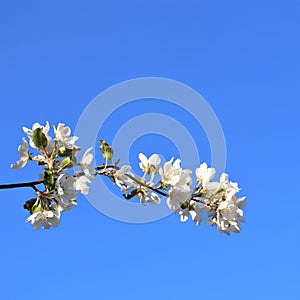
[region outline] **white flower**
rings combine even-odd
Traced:
[[[192,171],[188,169],[184,169],[183,171],[182,169],[179,175],[179,179],[177,183],[174,186],[178,188],[189,189],[189,185],[190,187],[192,183],[192,179],[190,175],[192,172]]]
[[[205,204],[196,202],[196,201],[191,200],[189,203],[189,205],[187,207],[178,209],[177,212],[180,216],[180,221],[182,222],[186,222],[190,216],[197,226],[202,222],[202,213],[207,212],[209,209]]]
[[[239,222],[244,222],[242,207],[246,205],[244,199],[246,198],[239,198],[233,197],[231,198],[220,203],[220,204],[217,210],[217,221],[216,221],[218,228],[219,232],[224,232],[229,235],[231,231],[237,233],[241,232],[240,231]]]
[[[88,184],[92,183],[91,182],[90,178],[84,175],[77,177],[75,181],[75,189],[85,195],[88,194],[89,190],[89,188]]]
[[[55,131],[55,138],[58,143],[59,147],[64,147],[67,149],[74,149],[78,150],[79,147],[75,145],[75,143],[79,138],[76,136],[70,136],[71,134],[71,130],[69,126],[65,126],[65,124],[61,123],[59,123]]]
[[[241,221],[243,219],[241,219],[243,215],[243,211],[234,203],[232,199],[228,200],[230,201],[225,201],[220,204],[217,211],[222,217],[223,218],[230,221],[233,220]]]
[[[59,205],[64,209],[62,210],[71,210],[73,205],[76,205],[77,203],[76,199],[78,195],[78,193],[75,188],[75,180],[73,176],[69,176],[65,173],[62,173],[58,178],[55,185],[55,191],[54,195],[56,200],[57,200]]]
[[[149,190],[148,190],[144,193],[146,194],[142,193],[139,197],[140,199],[140,203],[144,205],[145,205],[145,201],[146,202],[150,204],[158,204],[160,203],[160,199],[158,195],[155,193]]]
[[[15,164],[11,164],[11,168],[15,169],[19,169],[24,167],[27,163],[30,157],[28,149],[28,143],[25,138],[22,138],[23,144],[18,147],[18,151],[19,159]]]
[[[226,199],[228,199],[228,200],[236,194],[240,190],[237,183],[236,182],[232,182],[227,178],[229,178],[228,174],[224,173],[222,173],[220,177],[220,188],[224,190],[225,191]]]
[[[184,210],[182,210],[181,205],[185,202],[191,200],[191,192],[190,187],[192,183],[192,179],[190,175],[192,171],[188,169],[183,170],[180,166],[180,159],[177,159],[173,164],[173,158],[164,164],[164,172],[161,167],[159,171],[162,178],[162,182],[167,185],[172,186],[168,193],[167,204],[171,210],[175,212],[181,214],[181,221],[187,221],[186,216]]]
[[[167,199],[167,204],[171,210],[178,214],[181,209],[181,205],[185,202],[190,200],[192,195],[190,190],[188,187],[184,188],[173,187],[170,191],[169,191]]]
[[[114,175],[114,180],[116,184],[120,187],[122,191],[126,191],[130,189],[131,187],[135,187],[136,185],[136,184],[132,179],[127,176],[127,174],[132,176],[134,175],[130,172],[131,168],[129,165],[124,165],[119,170],[118,169]]]
[[[215,176],[216,170],[213,168],[208,168],[206,163],[202,163],[199,168],[197,168],[195,172],[197,177],[197,180],[204,188],[210,180]]]
[[[27,222],[31,222],[31,225],[32,223],[34,229],[39,230],[41,226],[45,229],[49,229],[51,226],[56,227],[59,225],[60,221],[60,211],[61,210],[57,209],[56,210],[44,211],[38,212],[31,215],[24,221]]]
[[[54,148],[54,143],[52,139],[48,134],[50,127],[49,122],[47,121],[45,126],[43,126],[38,123],[34,123],[32,127],[32,129],[27,129],[29,128],[23,127],[23,129],[24,133],[29,137],[30,141],[30,146],[35,149],[37,149],[33,141],[33,133],[37,128],[41,128],[43,132],[47,139],[47,142],[46,151],[48,154],[52,152]]]
[[[142,153],[140,153],[139,155],[139,159],[142,161],[139,164],[140,168],[142,169],[144,173],[150,173],[151,170],[155,171],[157,170],[159,165],[161,161],[161,160],[158,154],[154,154],[149,157],[149,159]]]
[[[159,173],[161,177],[163,183],[167,185],[175,186],[179,181],[182,170],[180,166],[180,159],[175,160],[174,164],[173,162],[174,158],[172,158],[172,159],[164,164],[164,167],[159,169]]]
[[[202,213],[210,211],[209,210],[209,208],[204,203],[196,202],[193,205],[193,210],[190,211],[190,216],[191,214],[192,219],[195,223],[198,227],[202,221]]]
[[[229,181],[228,178],[228,174],[224,173],[222,173],[220,177],[220,182],[208,182],[206,188],[206,189],[208,193],[207,198],[213,197],[215,200],[219,200],[223,197],[224,199],[224,197],[228,200],[229,200],[240,190],[237,183]]]
[[[80,162],[80,166],[86,177],[92,182],[94,178],[95,170],[95,169],[92,165],[93,161],[93,157],[94,158],[92,153],[90,153],[93,148],[94,147],[89,147],[85,152]]]

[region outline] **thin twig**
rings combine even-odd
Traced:
[[[163,192],[159,190],[155,187],[152,187],[143,182],[139,180],[133,176],[129,174],[126,174],[127,176],[128,177],[140,185],[148,188],[163,196],[167,196],[167,193]]]

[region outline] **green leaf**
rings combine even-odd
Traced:
[[[100,140],[98,141],[102,143],[100,147],[100,150],[103,156],[106,160],[107,162],[111,160],[113,156],[113,150],[111,146],[106,142],[104,140]]]
[[[36,202],[37,202],[37,198],[32,198],[28,200],[24,203],[23,208],[24,206],[24,209],[28,210],[32,215],[32,209]]]
[[[48,141],[46,137],[41,128],[38,128],[33,131],[33,139],[32,137],[33,142],[38,149],[43,149],[47,147]]]
[[[55,182],[53,173],[49,170],[45,170],[44,173],[44,183],[48,191],[53,191],[55,186]]]

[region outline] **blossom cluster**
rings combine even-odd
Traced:
[[[54,139],[49,134],[50,126],[47,121],[45,127],[37,123],[33,124],[32,129],[23,127],[23,130],[29,140],[29,144],[25,137],[22,140],[23,144],[18,147],[19,160],[10,166],[14,169],[18,169],[22,168],[30,161],[35,161],[38,165],[44,167],[44,171],[39,175],[44,184],[44,190],[40,191],[35,186],[36,197],[25,202],[24,207],[32,214],[25,220],[32,223],[34,229],[40,229],[41,225],[44,229],[48,229],[52,226],[59,226],[61,213],[65,211],[71,210],[73,206],[77,204],[77,200],[78,193],[87,194],[89,190],[89,184],[94,180],[95,170],[92,166],[93,156],[91,153],[92,148],[87,149],[78,163],[77,157],[81,149],[75,144],[78,139],[76,136],[71,136],[71,131],[69,127],[60,122],[57,126],[53,126],[54,132]],[[72,169],[76,168],[79,170],[74,174],[70,174],[66,171]],[[29,145],[34,151],[35,155],[29,151]]]
[[[237,183],[229,181],[228,174],[224,173],[221,174],[219,181],[212,181],[217,171],[213,168],[208,168],[207,164],[203,163],[194,171],[197,178],[196,186],[192,189],[192,170],[180,168],[181,160],[172,158],[161,166],[161,159],[158,154],[153,154],[148,158],[140,152],[139,157],[140,161],[139,165],[145,175],[141,178],[135,177],[131,172],[131,167],[126,165],[121,168],[112,175],[114,182],[120,187],[122,191],[132,191],[124,195],[128,200],[134,196],[139,197],[141,203],[145,205],[145,203],[156,204],[160,203],[160,199],[157,193],[165,195],[168,207],[175,213],[179,215],[182,222],[186,221],[190,218],[194,221],[196,225],[200,225],[203,220],[209,225],[217,226],[219,233],[223,232],[229,235],[231,232],[240,233],[240,222],[244,222],[243,213],[242,209],[246,204],[245,197],[236,198],[236,195],[240,190]],[[154,184],[154,178],[159,177],[157,184]],[[148,176],[149,180],[146,180]]]
[[[166,202],[168,206],[174,213],[179,215],[182,222],[192,219],[196,225],[200,225],[204,220],[209,225],[216,226],[219,232],[229,234],[233,232],[238,234],[241,230],[240,223],[244,221],[243,208],[246,204],[245,197],[236,197],[239,190],[238,183],[229,181],[228,174],[222,173],[218,181],[213,181],[217,170],[210,168],[203,162],[194,172],[197,181],[193,186],[192,170],[182,168],[180,159],[172,158],[162,165],[159,154],[152,154],[148,159],[143,153],[139,154],[139,166],[142,172],[142,177],[136,176],[129,165],[118,166],[119,160],[112,164],[107,164],[113,159],[113,148],[102,139],[100,149],[105,160],[103,165],[96,167],[92,166],[93,161],[92,148],[87,149],[80,160],[76,159],[81,150],[75,143],[79,138],[71,135],[70,128],[61,123],[54,127],[54,138],[49,135],[50,126],[47,121],[45,127],[36,122],[31,129],[22,127],[29,140],[29,144],[25,138],[21,139],[24,143],[18,148],[19,160],[10,166],[14,169],[19,169],[25,166],[28,161],[34,161],[44,168],[40,176],[44,186],[44,190],[39,190],[34,186],[36,197],[26,201],[24,207],[32,214],[25,220],[32,223],[34,229],[55,227],[59,225],[61,212],[71,210],[73,206],[77,204],[78,193],[87,194],[89,190],[89,185],[97,174],[109,177],[121,190],[126,200],[137,197],[142,205],[151,204],[158,204],[162,201],[160,196],[166,197]],[[29,145],[35,150],[37,155],[33,156],[29,151]],[[73,174],[68,173],[72,167]]]

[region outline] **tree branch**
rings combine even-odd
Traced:
[[[42,179],[38,180],[29,182],[18,183],[10,184],[2,184],[0,185],[0,189],[9,189],[25,187],[30,187],[37,191],[36,185],[38,185],[44,182],[44,179]]]
[[[27,182],[18,183],[8,184],[0,184],[0,190],[3,189],[9,189],[26,187],[30,187],[34,189],[35,191],[39,191],[38,190],[36,187],[36,185],[38,185],[44,183],[44,179],[40,179],[38,180]],[[101,170],[105,168],[105,165],[103,164],[95,168],[98,170]],[[111,165],[107,165],[107,167],[116,167],[115,164],[109,164]],[[83,173],[79,173],[78,175],[82,175],[85,173],[81,172]],[[75,173],[74,175],[76,175]]]
[[[19,183],[9,184],[0,184],[0,189],[9,189],[25,187],[30,187],[37,191],[36,185],[38,185],[44,183],[44,179],[40,179],[35,181]],[[167,196],[167,193],[161,191],[155,187],[150,186],[134,177],[128,174],[127,175],[128,177],[136,182],[142,186],[146,187],[163,196]],[[97,170],[102,170],[108,168],[121,169],[114,163],[112,164],[108,164],[108,165],[103,164],[95,168]],[[81,172],[77,174],[72,175],[76,176],[85,175],[83,174],[85,173]]]

